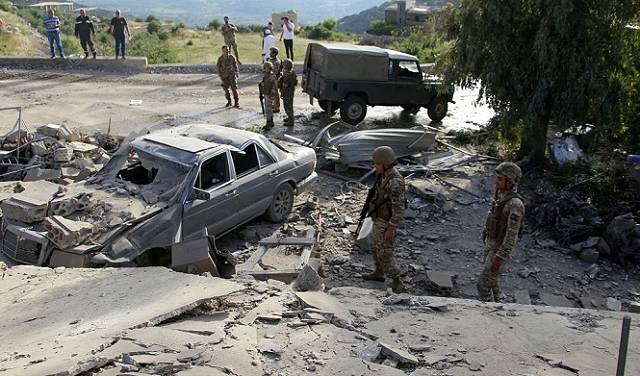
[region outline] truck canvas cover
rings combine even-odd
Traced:
[[[312,69],[325,73],[325,79],[351,79],[356,76],[360,80],[386,81],[388,79],[389,61],[389,53],[387,50],[372,46],[336,45],[325,45],[318,43],[310,43],[307,48],[306,67]]]

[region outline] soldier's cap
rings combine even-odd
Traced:
[[[272,52],[279,53],[279,49],[276,47],[271,47],[270,50]]]
[[[263,66],[263,68],[268,68],[273,69],[273,64],[270,62],[265,62]]]

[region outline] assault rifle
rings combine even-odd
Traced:
[[[259,98],[263,116],[265,113],[264,100],[265,96],[263,93],[262,84],[263,83],[259,83],[258,85],[259,91]]]
[[[372,187],[370,187],[364,204],[360,214],[358,225],[355,232],[356,237],[357,237],[362,227],[365,218],[369,216],[369,207],[375,193],[375,187],[382,177],[382,174],[377,174],[376,179]]]

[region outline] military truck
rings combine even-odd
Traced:
[[[310,43],[307,48],[303,69],[302,90],[309,95],[312,105],[315,97],[322,109],[332,116],[339,108],[342,121],[354,125],[360,123],[366,116],[367,106],[398,106],[415,114],[423,107],[427,108],[428,116],[434,121],[441,121],[447,113],[448,103],[452,101],[453,93],[444,91],[443,85],[435,79],[430,79],[422,72],[418,59],[414,56],[400,52],[371,46],[358,46],[354,45]]]

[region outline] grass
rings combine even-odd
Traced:
[[[170,42],[177,52],[180,62],[199,64],[215,64],[221,53],[221,47],[224,43],[222,35],[217,31],[207,31],[185,30],[180,35],[171,37]],[[241,33],[236,36],[239,51],[240,59],[243,63],[257,63],[262,61],[262,40],[258,34]],[[307,45],[311,40],[303,38],[294,38],[294,61],[303,61],[305,54]],[[276,46],[280,49],[279,58],[283,60],[286,56],[283,42],[277,41]]]
[[[16,34],[5,32],[0,32],[0,55],[27,56],[31,56],[35,54],[40,55],[39,51],[44,51],[49,48],[46,43],[42,43],[39,39],[33,37],[23,19],[12,13],[0,11],[0,17],[3,21],[5,26],[11,25],[16,27],[20,30],[20,34]]]

